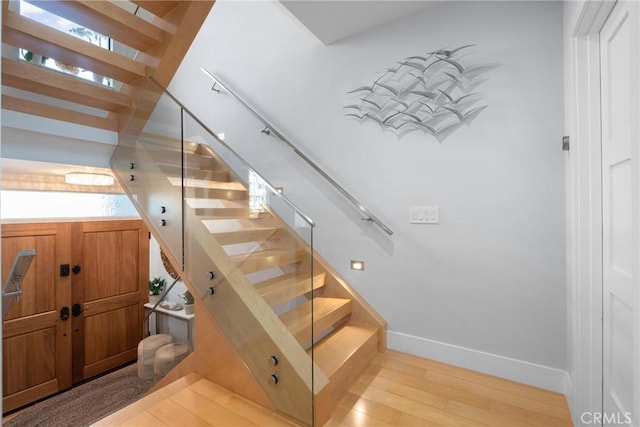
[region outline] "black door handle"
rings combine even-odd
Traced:
[[[80,304],[77,303],[72,305],[72,314],[74,317],[78,317],[82,312],[82,308]]]
[[[81,272],[81,267],[78,265],[74,265],[72,269],[72,272],[77,275],[78,274]]]
[[[60,319],[63,321],[65,321],[69,319],[69,307],[65,306],[60,309]]]

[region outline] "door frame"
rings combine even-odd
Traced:
[[[602,175],[600,93],[600,55],[599,34],[615,3],[606,0],[584,2],[579,18],[571,35],[571,86],[570,109],[572,118],[571,127],[571,149],[568,153],[567,187],[569,220],[569,272],[570,279],[568,312],[570,325],[570,361],[573,395],[569,399],[575,425],[583,425],[582,414],[602,412],[602,294],[603,282],[602,197],[601,193]]]
[[[569,233],[568,242],[568,269],[569,279],[568,312],[570,328],[570,362],[572,383],[572,394],[569,399],[575,425],[588,425],[594,412],[602,412],[603,317],[603,270],[602,165],[600,74],[600,46],[599,33],[617,2],[608,0],[596,0],[583,3],[579,17],[570,37],[570,95],[568,100],[571,119],[570,125],[572,144],[567,159],[567,200]],[[636,404],[632,412],[637,413],[640,405]],[[635,366],[634,376],[638,375],[639,366]],[[636,301],[636,306],[640,306],[640,301]],[[635,312],[635,321],[639,318]]]

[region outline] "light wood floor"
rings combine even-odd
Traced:
[[[440,363],[389,350],[377,357],[369,368],[350,388],[324,427],[453,426],[503,426],[507,427],[528,426],[571,426],[572,422],[566,401],[563,395]],[[99,422],[94,426],[261,426],[291,426],[295,424],[196,375],[190,375]]]

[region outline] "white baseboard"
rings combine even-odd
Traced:
[[[388,331],[388,348],[453,365],[514,381],[568,395],[572,392],[571,379],[568,373],[562,370],[502,356],[436,341],[393,331]]]

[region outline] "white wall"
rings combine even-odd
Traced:
[[[231,2],[218,0],[169,89],[215,132],[226,132],[226,141],[316,221],[315,246],[389,322],[389,346],[563,392],[568,368],[567,339],[565,244],[564,157],[559,145],[563,133],[562,4],[557,2],[446,2],[411,16],[324,47],[276,2]],[[400,138],[370,123],[362,124],[345,119],[341,107],[349,102],[348,90],[371,82],[380,71],[405,57],[470,43],[477,44],[473,60],[499,65],[479,88],[489,106],[473,122],[440,141],[419,132]],[[222,76],[257,109],[395,231],[391,238],[358,218],[358,214],[272,138],[260,136],[259,128],[222,123],[229,111],[214,110],[217,95],[207,90],[212,83],[200,70],[201,65]],[[409,225],[409,206],[440,206],[440,225]],[[366,271],[357,273],[348,269],[349,259],[366,260]]]

